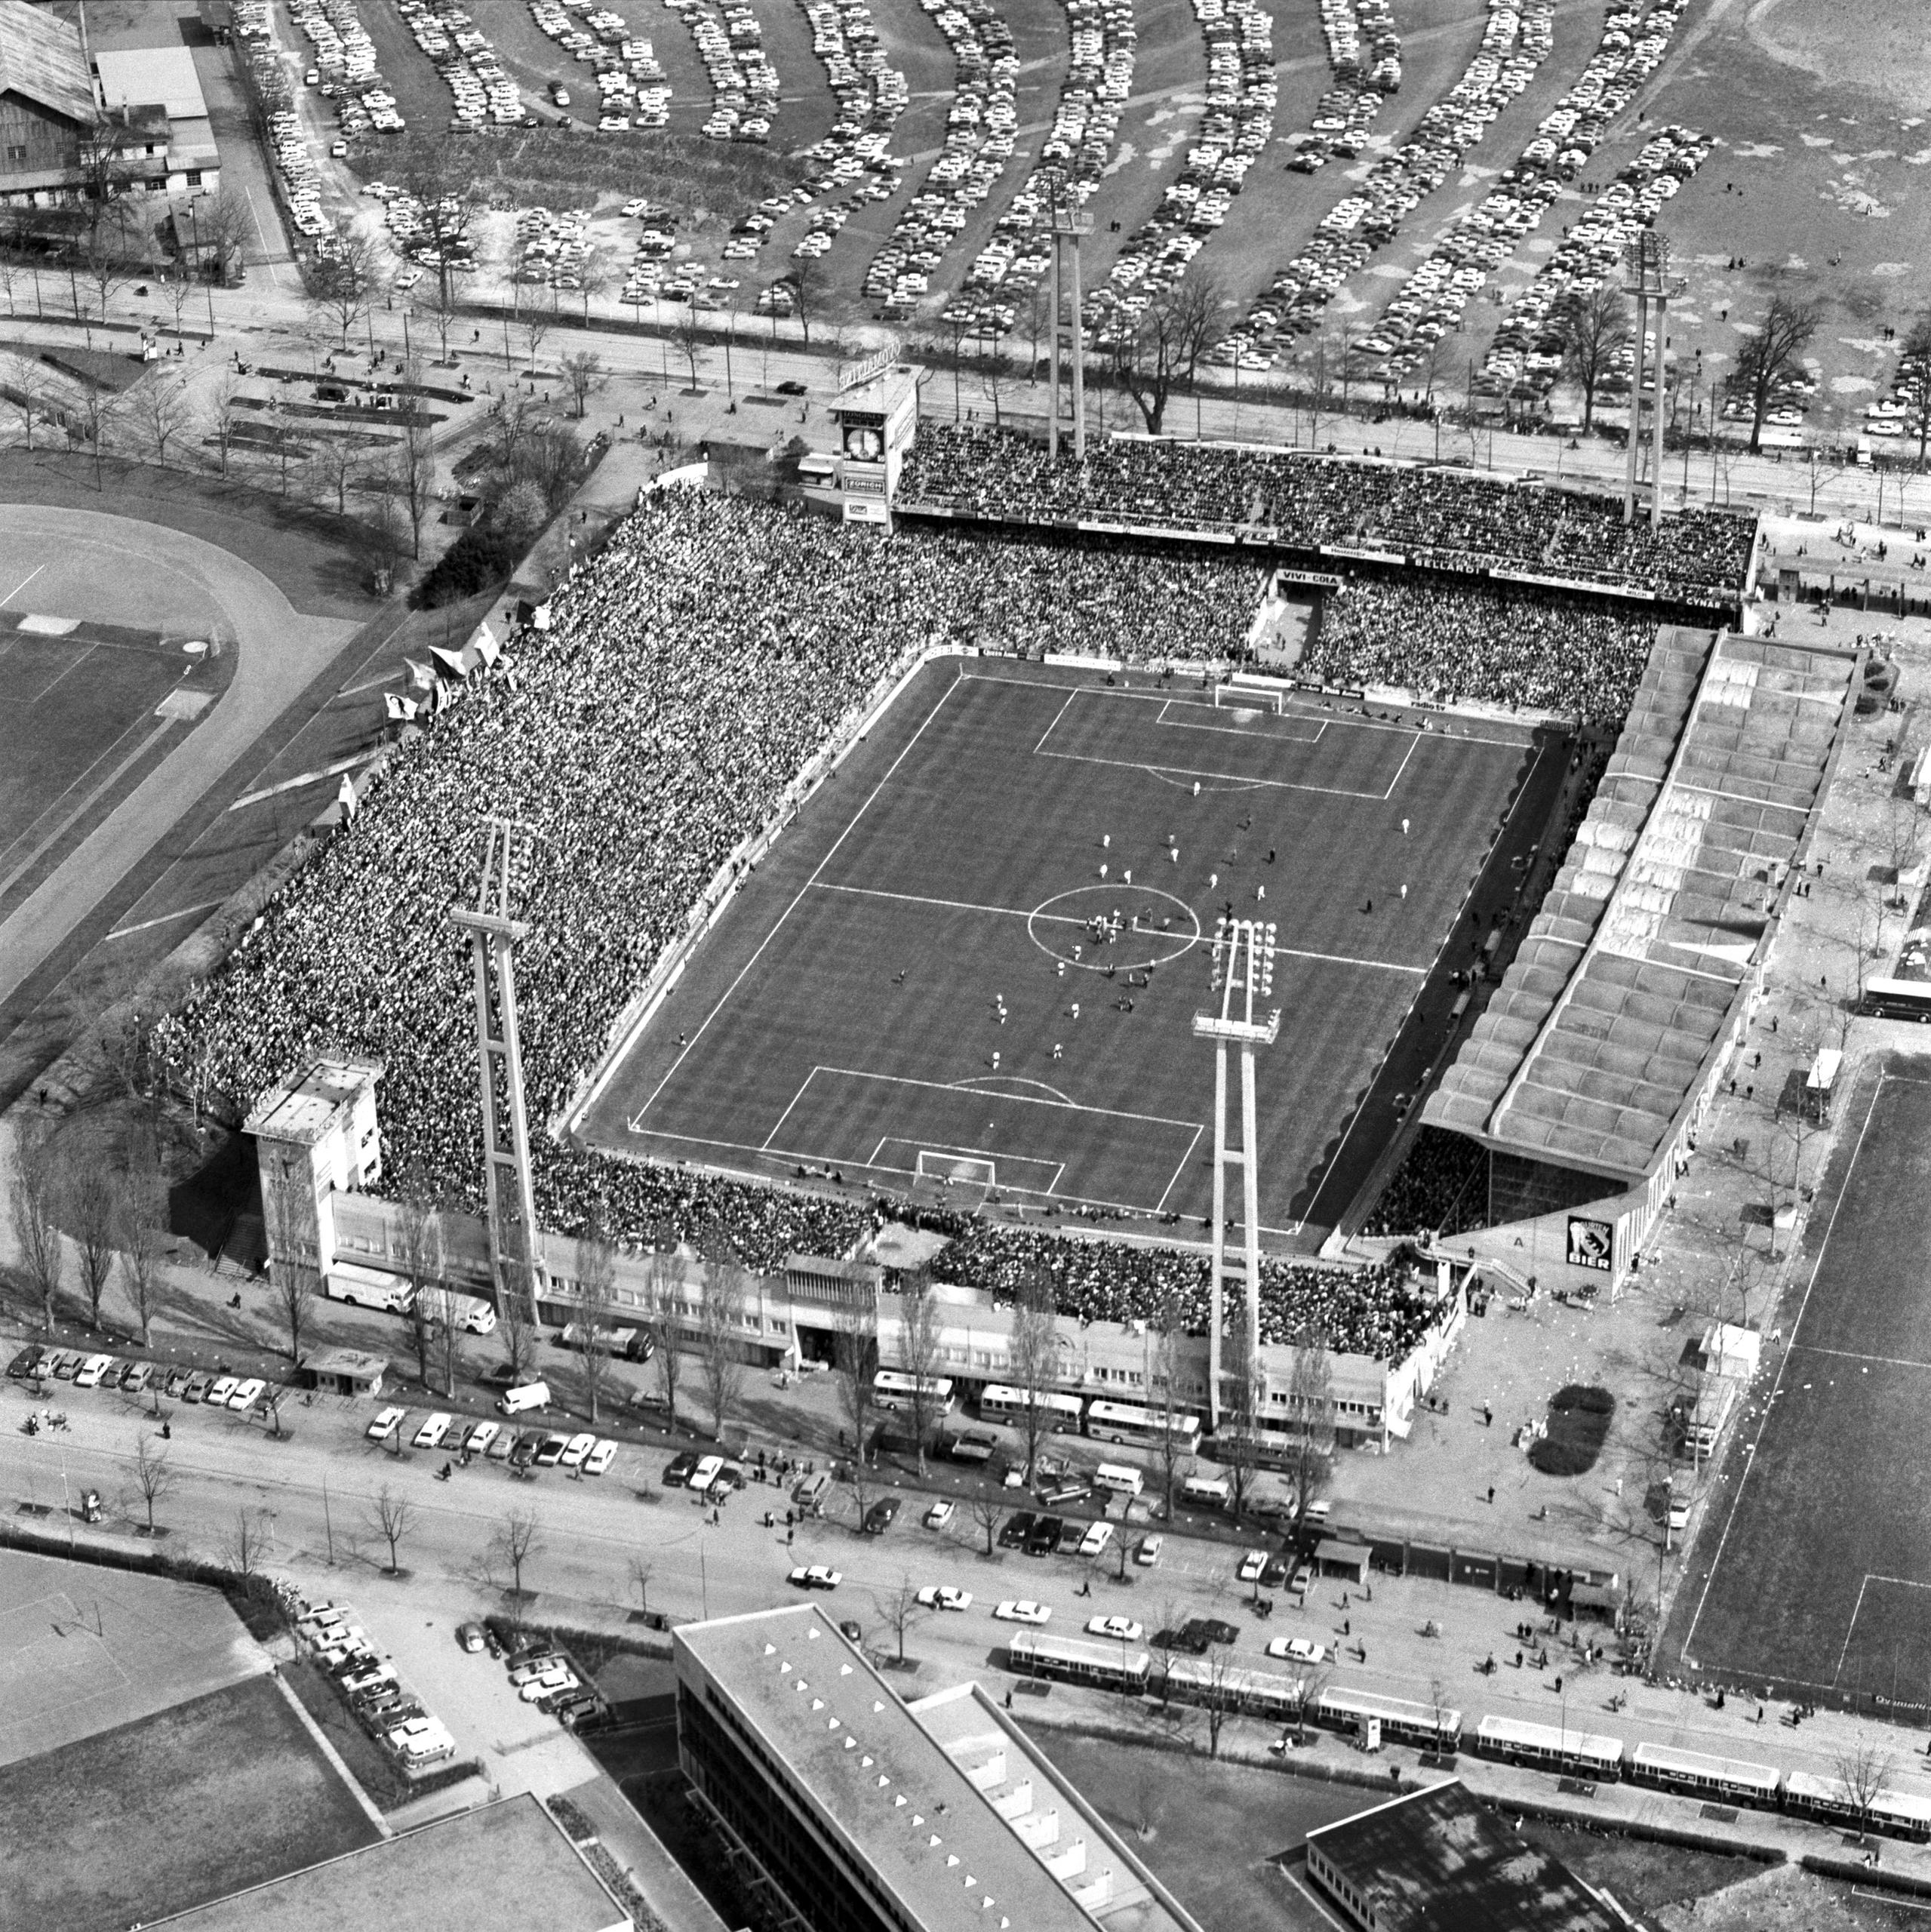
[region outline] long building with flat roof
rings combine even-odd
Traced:
[[[969,1684],[907,1704],[816,1605],[807,1604],[684,1626],[675,1634],[681,1758],[699,1799],[733,1845],[740,1874],[791,1924],[819,1932],[1198,1932],[1193,1921],[978,1685]]]

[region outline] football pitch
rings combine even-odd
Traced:
[[[1870,1072],[1852,1096],[1809,1224],[1815,1248],[1788,1346],[1773,1375],[1752,1387],[1757,1411],[1745,1419],[1714,1493],[1720,1499],[1677,1604],[1680,1652],[1699,1669],[1739,1679],[1921,1712],[1931,1704],[1931,1492],[1923,1483],[1919,1429],[1931,1391],[1931,1309],[1923,1294],[1923,1259],[1931,1235],[1931,1059],[1899,1057]]]
[[[1262,1221],[1277,1236],[1332,1226],[1381,1150],[1386,1130],[1350,1131],[1404,1023],[1445,1026],[1454,994],[1445,977],[1479,942],[1468,901],[1486,863],[1502,869],[1549,790],[1527,780],[1557,754],[1525,730],[1468,719],[1374,718],[1296,700],[1226,709],[1195,680],[1164,683],[972,658],[928,664],[775,844],[598,1091],[580,1131],[587,1141],[620,1152],[764,1175],[825,1174],[929,1198],[1200,1217],[1211,1208],[1215,1054],[1192,1033],[1195,1014],[1219,1004],[1210,965],[1216,922],[1229,912],[1274,925],[1280,1034],[1259,1067]]]

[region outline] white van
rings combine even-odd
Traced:
[[[1138,1469],[1128,1466],[1102,1463],[1096,1469],[1093,1477],[1095,1487],[1101,1491],[1137,1499],[1142,1493],[1145,1478]]]
[[[414,1293],[408,1282],[401,1277],[350,1263],[337,1261],[332,1263],[324,1276],[324,1292],[331,1297],[352,1305],[402,1314],[408,1312]]]
[[[1183,1499],[1190,1503],[1206,1506],[1225,1508],[1231,1500],[1231,1486],[1226,1479],[1195,1476],[1186,1478],[1182,1485]]]
[[[509,1389],[498,1401],[497,1408],[503,1414],[512,1415],[549,1406],[552,1395],[546,1382],[539,1380]]]
[[[468,1333],[481,1335],[492,1333],[497,1325],[497,1312],[489,1302],[479,1297],[429,1285],[420,1291],[417,1305],[426,1317]]]

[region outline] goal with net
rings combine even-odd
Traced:
[[[963,1155],[945,1150],[920,1149],[916,1156],[915,1171],[917,1178],[990,1189],[996,1184],[995,1163],[991,1158]]]

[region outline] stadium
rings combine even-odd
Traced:
[[[1626,528],[1614,501],[1471,472],[1190,445],[1110,444],[1082,463],[1020,441],[925,425],[903,460],[890,531],[695,488],[656,491],[497,652],[471,650],[459,700],[404,738],[353,818],[287,886],[159,1043],[176,1065],[203,1063],[235,1115],[321,1054],[381,1064],[383,1192],[481,1207],[484,1164],[466,947],[448,915],[475,895],[485,814],[519,823],[510,894],[527,934],[517,962],[537,1221],[554,1244],[598,1220],[627,1250],[729,1261],[792,1288],[786,1349],[813,1350],[808,1285],[839,1277],[899,1284],[893,1243],[915,1237],[921,1273],[982,1311],[1049,1285],[1058,1314],[1142,1358],[1149,1331],[1207,1331],[1213,1073],[1192,1023],[1214,997],[1213,931],[1229,915],[1269,929],[1281,1029],[1259,1066],[1261,1360],[1269,1389],[1318,1340],[1364,1438],[1398,1435],[1455,1335],[1476,1231],[1532,1231],[1591,1285],[1630,1266],[1751,1011],[1857,679],[1854,654],[1775,644],[1741,629],[1756,546],[1751,520],[1694,512]],[[1267,610],[1304,606],[1299,662],[1267,674],[1256,655]],[[958,1371],[995,1380],[1007,1362],[960,1347]]]

